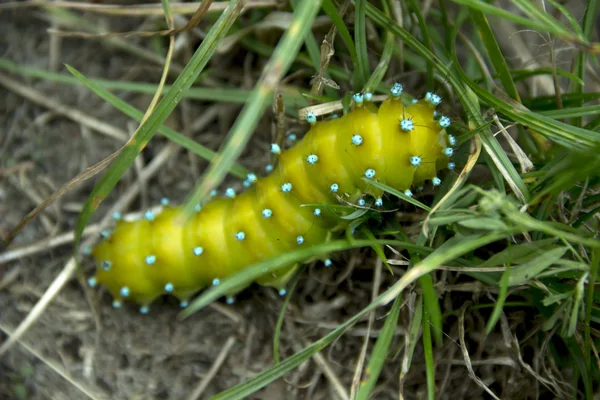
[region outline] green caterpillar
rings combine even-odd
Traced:
[[[259,179],[251,173],[246,182],[253,187],[239,196],[229,188],[224,198],[216,198],[196,210],[195,215],[183,226],[175,221],[181,213],[181,208],[167,207],[157,215],[148,211],[143,219],[132,222],[119,221],[113,233],[92,251],[97,263],[97,273],[88,280],[90,286],[104,285],[114,297],[113,306],[119,308],[125,299],[140,304],[142,313],[147,313],[149,304],[162,294],[171,294],[179,298],[182,306],[186,306],[189,298],[202,288],[218,284],[223,279],[258,261],[273,257],[298,247],[323,243],[334,233],[344,228],[346,223],[327,207],[302,207],[308,204],[338,205],[341,201],[365,206],[367,197],[373,197],[375,207],[383,207],[382,192],[364,180],[376,180],[412,195],[410,188],[429,179],[435,187],[441,183],[435,172],[443,168],[454,169],[455,165],[450,160],[456,140],[445,132],[451,121],[446,115],[435,119],[435,108],[442,100],[437,94],[429,93],[421,100],[405,105],[401,99],[402,85],[395,83],[388,98],[377,108],[372,102],[372,93],[354,94],[352,111],[340,118],[318,122],[314,114],[308,113],[306,119],[311,125],[309,132],[294,147],[282,152],[276,144],[271,151],[280,154],[278,165],[269,176]],[[285,286],[296,270],[295,264],[258,278],[258,284],[275,287],[285,294]]]

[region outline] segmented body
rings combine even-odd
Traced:
[[[340,118],[319,122],[310,113],[306,120],[313,125],[303,139],[287,151],[274,147],[279,156],[278,165],[268,177],[257,179],[253,174],[247,182],[255,184],[241,195],[229,190],[225,198],[216,198],[197,210],[194,216],[183,226],[175,221],[181,213],[180,208],[167,207],[158,215],[147,213],[146,218],[133,222],[119,221],[112,235],[98,245],[93,252],[98,267],[90,285],[103,284],[114,297],[117,308],[124,298],[142,305],[141,312],[147,312],[149,304],[158,296],[168,293],[176,295],[185,306],[190,296],[255,262],[276,256],[295,248],[323,243],[336,231],[344,227],[344,222],[330,208],[317,205],[339,204],[341,199],[347,203],[361,205],[372,195],[375,207],[382,207],[381,191],[369,184],[367,180],[376,180],[410,194],[411,185],[419,185],[430,179],[435,186],[440,184],[436,171],[454,164],[448,162],[454,140],[444,130],[451,123],[447,117],[434,118],[434,109],[441,99],[430,93],[422,100],[405,106],[400,98],[401,88],[395,85],[391,96],[378,108],[370,102],[371,96],[354,95],[354,110]],[[259,284],[283,289],[295,271],[296,266],[289,266],[257,279]]]

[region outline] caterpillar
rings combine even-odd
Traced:
[[[440,96],[430,92],[422,99],[405,104],[402,98],[403,86],[397,83],[392,86],[389,97],[378,107],[373,102],[372,93],[354,94],[352,111],[339,118],[319,122],[313,113],[307,113],[306,120],[312,127],[296,145],[283,152],[275,143],[271,150],[278,155],[278,164],[268,176],[259,179],[251,173],[245,183],[251,188],[238,195],[233,189],[227,189],[224,197],[216,197],[203,206],[197,205],[195,215],[184,224],[178,223],[182,209],[166,205],[161,213],[146,212],[144,218],[132,222],[118,221],[112,234],[96,246],[92,253],[96,261],[96,274],[87,280],[90,286],[103,285],[114,296],[113,306],[118,309],[125,299],[139,304],[141,313],[147,313],[151,302],[163,294],[176,295],[184,308],[195,293],[239,271],[250,264],[276,256],[294,248],[322,243],[348,224],[329,206],[344,202],[364,206],[367,198],[377,209],[383,206],[382,191],[367,182],[376,180],[412,196],[411,187],[430,181],[435,187],[441,184],[436,172],[442,168],[454,169],[454,163],[450,161],[456,140],[446,132],[451,122],[449,117],[438,114],[435,109],[441,102]],[[298,265],[291,265],[257,278],[257,284],[277,288],[284,295],[286,284],[296,271]]]

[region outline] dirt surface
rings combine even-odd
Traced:
[[[84,257],[81,278],[71,280],[16,345],[0,358],[0,399],[83,399],[82,389],[99,399],[180,399],[189,397],[200,384],[207,384],[198,398],[204,398],[233,386],[273,365],[273,333],[283,300],[274,290],[253,286],[238,297],[234,305],[218,303],[182,322],[176,319],[179,308],[171,297],[154,304],[148,316],[141,315],[132,304],[114,311],[109,295],[101,290],[91,290],[81,283],[94,271],[91,260]],[[0,234],[5,236],[34,206],[86,168],[110,155],[123,143],[28,99],[0,84]],[[509,333],[518,325],[522,337],[528,326],[525,314],[517,310],[507,316],[505,329],[484,337],[486,315],[468,313],[463,322],[456,313],[446,319],[444,344],[435,350],[438,399],[485,398],[483,389],[469,378],[459,343],[459,324],[465,324],[466,342],[477,375],[502,398],[520,399],[533,398],[546,390],[517,360]],[[377,267],[383,273],[378,291],[382,291],[397,279],[378,263],[373,251],[364,249],[335,256],[335,269],[309,264],[288,309],[281,337],[281,356],[288,357],[319,338],[370,303]],[[161,66],[108,46],[99,39],[63,38],[51,43],[49,15],[42,8],[0,12],[0,56],[21,65],[49,69],[56,58],[57,72],[68,73],[62,64],[70,64],[89,77],[144,82],[159,82]],[[322,354],[250,398],[263,399],[336,399],[336,380],[349,392],[367,332],[367,320],[356,324]],[[63,268],[73,251],[70,243],[52,248],[46,247],[0,266],[0,344],[19,325]],[[83,87],[35,79],[1,71],[3,77],[44,97],[131,134],[137,125]],[[216,150],[239,112],[240,106],[184,100],[171,117],[168,125]],[[134,211],[154,205],[166,194],[174,203],[183,201],[207,163],[180,150],[167,160],[128,209]],[[28,246],[72,230],[78,213],[96,178],[79,185],[24,228],[12,246]],[[235,46],[229,53],[217,56],[210,65],[210,84],[251,88],[266,60]],[[396,399],[406,334],[414,309],[411,302],[418,291],[413,288],[406,300],[392,346],[397,352],[384,368],[377,389],[376,399]],[[435,275],[443,311],[459,310],[462,304],[487,296],[479,285],[462,285],[459,278],[446,272]],[[252,169],[265,167],[272,117],[270,112],[240,162]],[[416,348],[413,363],[403,383],[406,399],[426,398],[425,367],[420,343]],[[158,19],[85,15],[93,22],[115,32],[156,27]],[[133,168],[97,212],[96,221],[139,179]],[[142,168],[166,147],[167,140],[157,136],[144,152]],[[199,41],[190,34],[175,57],[176,64],[183,65]],[[121,98],[143,110],[149,104],[150,95],[118,92]],[[369,353],[381,328],[387,309],[378,309],[370,332]],[[409,232],[416,232],[415,224],[423,217],[412,209],[401,215]],[[166,42],[135,38],[126,42],[148,49]],[[228,349],[223,365],[211,376],[209,370],[223,349]],[[523,343],[520,348],[529,362],[539,349]],[[210,110],[213,118],[197,130],[193,126]],[[310,70],[303,77],[308,82]]]

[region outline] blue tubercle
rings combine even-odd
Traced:
[[[441,183],[441,179],[437,177],[434,177],[432,180],[433,187],[434,186],[439,186]]]
[[[104,229],[106,230],[102,230],[100,234],[103,239],[105,239],[109,238],[112,233],[112,230],[108,229]]]
[[[122,216],[120,212],[115,212],[112,214],[112,218],[115,220],[120,220]]]
[[[266,164],[265,170],[268,174],[269,173],[273,170],[273,165],[269,164],[267,166]]]
[[[230,305],[234,304],[235,300],[236,299],[232,296],[227,296],[226,299],[226,303]]]
[[[215,286],[219,285],[220,284],[220,280],[218,278],[214,278],[212,282],[212,285]]]
[[[394,84],[390,90],[391,95],[394,97],[398,97],[402,94],[403,88],[403,86],[399,83],[394,83]]]
[[[173,284],[169,282],[170,283],[165,284],[164,289],[167,293],[173,292],[174,288]]]
[[[248,173],[250,174],[247,174],[247,180],[253,183],[257,182],[258,178],[257,178],[256,174],[252,173]]]
[[[101,265],[103,269],[103,270],[108,271],[110,270],[112,266],[112,262],[108,260],[104,260],[106,261],[102,261]]]
[[[365,92],[364,95],[364,100],[367,101],[372,101],[373,95],[371,92]]]
[[[410,158],[410,164],[415,167],[418,167],[421,163],[422,160],[421,157],[417,156],[413,156],[411,157]]]
[[[316,216],[320,216],[321,214],[321,210],[320,208],[316,208],[314,211],[314,215]]]
[[[310,154],[307,158],[307,162],[312,165],[314,165],[318,160],[318,156],[314,154]]]
[[[91,255],[92,251],[91,247],[89,246],[85,246],[83,249],[83,255],[87,256]]]
[[[454,170],[456,166],[457,165],[453,162],[449,162],[448,165],[448,169],[450,170]]]
[[[359,134],[354,134],[352,137],[352,144],[357,145],[355,146],[360,146],[363,142],[363,137]]]
[[[361,199],[358,200],[358,205],[362,207],[364,207],[366,203],[366,201],[365,200],[361,198]]]
[[[413,194],[411,190],[407,189],[408,190],[405,190],[404,194],[408,197],[413,197]]]
[[[149,307],[147,306],[141,306],[139,309],[139,311],[140,313],[145,315],[149,313]]]
[[[154,255],[149,255],[145,257],[145,263],[148,265],[152,265],[156,263],[156,256]]]
[[[332,261],[330,259],[326,259],[324,262],[325,267],[330,267],[332,265]]]
[[[227,188],[225,192],[225,196],[229,198],[235,198],[236,194],[234,189],[230,187],[231,188]]]
[[[165,206],[169,205],[170,202],[168,198],[164,197],[160,200],[161,205]]]
[[[182,308],[186,308],[189,304],[190,303],[186,300],[184,300],[180,302],[180,307]]]
[[[89,277],[87,281],[88,285],[92,288],[95,288],[97,284],[97,279],[94,277]]]
[[[292,184],[288,182],[282,185],[281,188],[284,193],[289,193],[292,189]]]
[[[337,193],[339,189],[339,185],[337,183],[333,183],[330,187],[330,191],[333,193]]]
[[[297,138],[296,134],[291,134],[288,136],[288,140],[292,141],[296,141],[297,139]]]
[[[447,156],[447,157],[451,157],[453,154],[453,148],[449,147],[444,149],[443,150],[443,154]]]
[[[447,128],[451,125],[451,121],[449,117],[445,116],[442,116],[439,120],[439,126],[442,128]]]
[[[448,135],[448,139],[449,143],[451,146],[455,146],[457,142],[455,137],[452,135]]]
[[[364,100],[363,94],[359,93],[357,93],[353,95],[353,97],[355,104],[360,106],[361,105],[363,104],[363,98]]]
[[[128,287],[127,286],[123,286],[120,290],[120,293],[122,297],[128,297],[130,295],[130,291]]]
[[[267,208],[266,208],[262,210],[261,215],[265,218],[270,218],[272,215],[272,210]]]
[[[193,254],[196,256],[200,256],[203,252],[203,248],[199,246],[193,249]]]
[[[197,212],[201,211],[202,207],[200,204],[196,204],[194,207],[194,211]]]
[[[297,236],[296,241],[298,245],[300,245],[304,243],[304,237],[300,235],[301,236]]]
[[[117,309],[121,308],[121,304],[122,305],[120,301],[118,300],[113,300],[112,305],[113,308]]]
[[[365,177],[369,179],[371,179],[375,176],[376,172],[375,170],[370,168],[365,171]]]
[[[279,154],[281,153],[281,149],[279,145],[275,143],[274,143],[272,144],[271,145],[271,153],[275,154]]]
[[[150,210],[149,210],[145,212],[144,217],[147,220],[151,222],[154,221],[155,215],[154,217],[154,213]]]
[[[216,189],[212,189],[209,194],[210,197],[213,197],[217,195],[217,191]]]
[[[414,122],[410,119],[407,118],[400,121],[400,127],[402,131],[408,132],[412,131],[414,128]]]
[[[375,204],[378,207],[382,207],[383,203],[382,198],[380,197],[376,199]]]
[[[431,92],[427,92],[425,98],[426,101],[435,106],[439,105],[440,104],[442,100],[440,96]]]
[[[235,235],[236,239],[240,241],[243,241],[245,238],[245,233],[242,231],[235,233]]]
[[[308,112],[306,115],[305,119],[309,124],[314,125],[317,121],[315,114],[312,112]]]
[[[281,296],[285,296],[287,294],[287,290],[284,288],[283,288],[279,290],[279,295]]]

